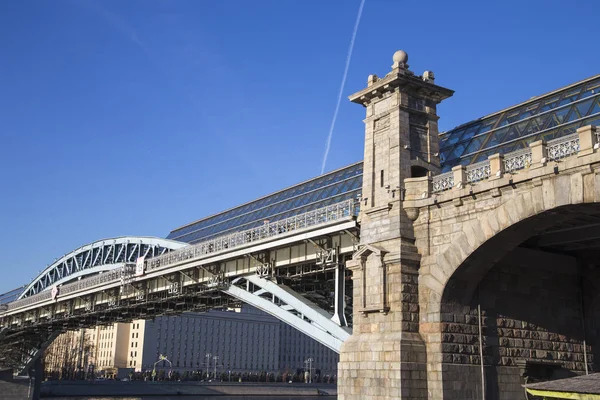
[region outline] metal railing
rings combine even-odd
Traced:
[[[310,211],[285,219],[268,223],[258,227],[234,233],[189,246],[146,260],[146,271],[152,271],[159,270],[184,261],[203,257],[249,244],[288,233],[333,222],[341,219],[358,215],[359,204],[354,198],[345,201]],[[123,275],[124,268],[129,268],[128,265],[60,286],[59,297],[67,294],[80,291],[105,284],[119,281]],[[51,299],[52,295],[50,289],[42,292],[7,304],[8,311]]]
[[[444,191],[452,189],[454,185],[454,175],[452,171],[445,173],[433,177],[432,186],[433,184],[433,192],[435,193]]]
[[[310,211],[288,218],[265,224],[261,226],[219,237],[177,250],[148,260],[146,264],[147,271],[168,267],[170,265],[191,259],[203,257],[210,254],[232,249],[262,240],[302,229],[327,223],[347,217],[356,216],[359,210],[359,203],[352,199]]]
[[[578,153],[579,151],[579,133],[574,133],[569,135],[549,141],[547,144],[547,157],[549,161],[557,161]],[[525,148],[506,154],[504,158],[504,171],[507,173],[514,173],[522,169],[528,168],[532,162],[532,153],[530,148]],[[488,178],[491,173],[491,169],[489,159],[481,162],[468,166],[466,171],[467,177],[467,182],[476,182]],[[452,189],[455,183],[452,171],[432,177],[432,181],[433,189],[433,193],[437,193]],[[595,147],[600,143],[600,133],[595,133]]]
[[[487,178],[490,176],[491,172],[490,162],[486,160],[469,166],[466,168],[466,172],[467,182],[476,182]]]
[[[579,137],[578,132],[570,135],[549,141],[547,145],[547,152],[549,160],[559,160],[570,156],[579,153]]]
[[[531,164],[532,160],[532,154],[530,148],[525,148],[507,154],[504,158],[504,171],[508,173],[512,173],[522,169],[528,168]]]

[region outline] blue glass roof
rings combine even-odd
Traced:
[[[249,229],[261,225],[267,220],[271,222],[356,197],[361,193],[363,168],[362,161],[349,166],[326,174],[231,209],[197,221],[172,231],[166,238],[190,243],[194,243],[214,237],[234,232]]]
[[[459,126],[449,131],[440,134],[440,155],[443,173],[449,171],[456,165],[467,165],[486,160],[491,155],[497,153],[506,154],[526,147],[532,142],[543,139],[547,141],[573,133],[581,126],[592,125],[600,125],[600,74],[587,79],[541,96],[536,97],[517,105]]]
[[[440,152],[442,172],[446,172],[456,165],[467,165],[486,160],[488,156],[497,153],[505,154],[527,147],[531,142],[543,139],[547,141],[573,133],[583,125],[600,125],[600,74],[506,109],[464,124],[440,134]],[[230,233],[252,228],[263,224],[265,220],[274,221],[358,196],[361,192],[363,167],[362,161],[318,177],[239,206],[173,230],[166,238],[189,243],[193,243]]]
[[[19,295],[23,292],[25,287],[20,287],[3,294],[0,294],[0,304],[5,304],[13,301],[17,299]]]

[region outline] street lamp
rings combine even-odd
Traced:
[[[315,360],[312,358],[308,358],[305,362],[305,364],[308,364],[308,368],[309,376],[308,383],[312,383],[312,362]]]
[[[211,353],[207,353],[205,356],[207,359],[206,365],[207,381],[209,378],[209,372],[210,362],[210,358],[212,355]]]
[[[213,355],[214,365],[214,374],[213,378],[216,382],[217,377],[216,374],[218,358],[219,358],[216,354],[214,357]]]

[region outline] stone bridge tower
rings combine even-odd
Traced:
[[[360,218],[361,224],[360,247],[347,266],[353,272],[354,290],[354,324],[352,337],[344,343],[340,358],[338,391],[340,400],[395,399],[427,399],[427,378],[425,345],[419,333],[418,273],[420,258],[416,248],[411,218],[416,218],[402,208],[406,180],[440,173],[437,104],[452,95],[453,91],[434,84],[434,75],[429,70],[419,77],[408,69],[408,56],[403,50],[394,53],[392,69],[385,77],[369,76],[368,87],[350,96],[351,101],[366,107],[364,168]]]

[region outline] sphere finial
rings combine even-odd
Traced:
[[[394,65],[401,64],[407,65],[408,59],[408,55],[405,51],[401,50],[399,50],[394,53],[393,58]]]

